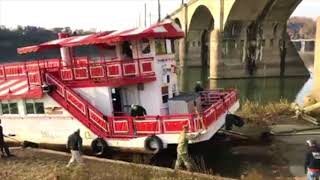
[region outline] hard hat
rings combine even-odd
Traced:
[[[310,139],[306,141],[307,145],[310,147],[314,146],[318,143],[314,140],[312,139]]]

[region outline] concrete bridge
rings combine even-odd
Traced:
[[[292,13],[302,0],[190,0],[189,2],[181,6],[167,17],[175,22],[185,31],[186,36],[176,44],[180,66],[210,66],[210,78],[228,78],[251,77],[290,76],[303,76],[308,75],[308,71],[304,65],[298,53],[290,39],[286,31],[288,19]]]

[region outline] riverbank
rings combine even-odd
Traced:
[[[181,171],[175,171],[172,169],[176,158],[176,146],[171,146],[166,150],[155,156],[150,159],[146,155],[130,154],[125,155],[117,153],[113,154],[110,158],[119,160],[111,160],[86,156],[86,167],[65,168],[70,157],[68,153],[59,152],[51,153],[47,150],[27,149],[21,149],[13,150],[17,157],[6,159],[0,159],[0,179],[114,179],[228,179],[261,180],[272,179],[289,180],[305,178],[303,167],[305,148],[305,140],[311,138],[320,138],[320,135],[307,135],[303,134],[296,136],[289,135],[269,136],[268,137],[260,136],[265,132],[273,132],[277,133],[296,129],[316,127],[305,121],[293,118],[295,112],[291,109],[289,101],[284,100],[263,105],[247,101],[238,112],[246,121],[246,125],[241,128],[235,128],[232,130],[247,135],[249,139],[245,140],[241,140],[227,136],[222,133],[218,134],[206,142],[190,145],[190,155],[194,160],[197,167],[196,171],[204,174]],[[307,133],[315,132],[320,134],[320,130],[311,130]],[[151,166],[147,164],[156,165]]]
[[[26,149],[16,148],[12,150],[16,157],[8,158],[0,158],[0,180],[18,180],[22,179],[29,180],[41,180],[45,179],[52,180],[87,180],[112,179],[119,180],[123,179],[138,180],[144,180],[142,179],[151,180],[153,179],[158,180],[175,180],[173,179],[182,180],[230,180],[232,179],[214,176],[197,173],[193,173],[185,171],[175,171],[168,168],[149,166],[151,165],[144,165],[112,160],[97,158],[88,156],[84,156],[85,166],[75,166],[68,168],[66,166],[71,154],[61,152],[39,149]]]
[[[320,139],[320,127],[311,123],[295,117],[295,112],[290,103],[285,100],[281,100],[278,102],[270,102],[264,105],[248,101],[243,104],[241,109],[237,113],[246,119],[247,125],[242,128],[235,129],[235,131],[246,134],[251,138],[255,138],[259,140],[263,143],[265,143],[265,149],[255,150],[249,146],[243,147],[244,154],[253,153],[249,155],[251,156],[254,154],[261,154],[262,158],[259,158],[259,160],[267,157],[267,154],[271,152],[271,158],[275,162],[264,163],[263,168],[264,170],[259,173],[263,174],[267,170],[268,166],[276,166],[276,164],[281,165],[270,172],[283,174],[288,177],[274,177],[269,179],[307,179],[304,170],[304,163],[305,153],[307,149],[306,140],[311,139]],[[268,137],[262,136],[264,132],[271,132]],[[319,119],[319,113],[313,113],[311,115]]]

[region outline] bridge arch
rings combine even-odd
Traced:
[[[174,21],[179,20],[185,33],[185,38],[180,40],[179,45],[179,54],[180,64],[189,65],[207,65],[210,58],[210,77],[215,78],[242,77],[259,76],[263,77],[274,76],[292,76],[307,75],[308,73],[302,62],[300,57],[294,48],[286,32],[286,22],[295,9],[303,0],[240,0],[191,0],[172,13],[169,17]]]
[[[236,1],[232,4],[223,28],[222,45],[223,62],[245,67],[247,70],[237,73],[243,76],[250,76],[262,74],[267,77],[269,72],[280,73],[271,75],[279,75],[279,76],[294,74],[306,74],[307,72],[300,57],[296,52],[286,33],[286,22],[295,9],[303,0],[293,0],[289,2],[285,0],[245,0],[241,1]],[[229,32],[233,32],[234,24],[241,26],[239,33],[235,34]],[[299,71],[291,72],[285,69],[299,69]],[[229,48],[227,52],[225,47],[230,47],[232,43],[231,49]]]
[[[209,60],[210,38],[210,32],[214,29],[215,25],[215,21],[210,11],[207,6],[201,5],[197,7],[192,16],[190,22],[188,26],[186,50],[187,56],[187,64],[192,65],[209,65]]]

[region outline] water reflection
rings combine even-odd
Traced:
[[[208,80],[208,76],[209,70],[198,67],[188,67],[190,68],[180,69],[179,78],[179,84],[182,91],[192,91],[196,81],[202,81],[204,87],[209,89],[218,88],[237,88],[240,92],[240,100],[243,101],[247,99],[253,101],[264,103],[272,101],[277,101],[281,98],[289,99],[287,100],[291,101],[296,101],[300,103],[303,101],[303,97],[309,94],[311,90],[312,86],[312,79],[308,80],[308,78],[301,77],[289,78],[265,78],[243,79],[236,79],[214,80]]]

